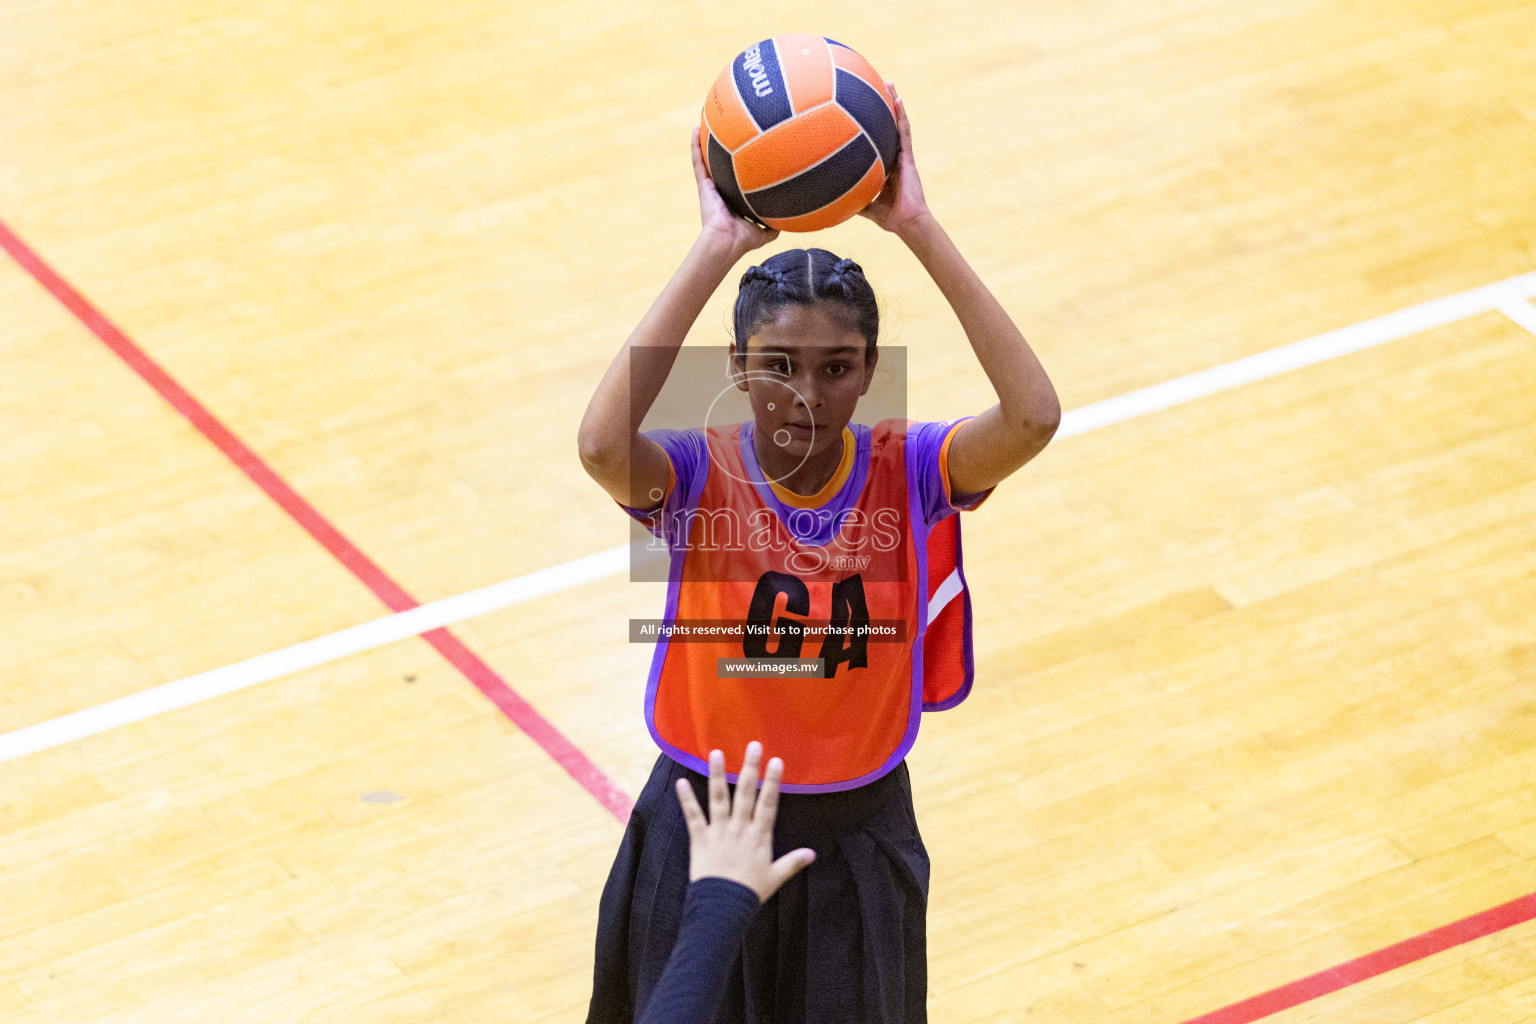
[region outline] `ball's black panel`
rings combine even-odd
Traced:
[[[896,123],[882,97],[860,77],[840,68],[836,76],[836,100],[859,124],[874,142],[887,173],[894,170],[899,143],[899,135]]]
[[[860,134],[825,160],[791,178],[771,186],[748,193],[745,197],[758,216],[766,219],[795,217],[814,212],[839,198],[862,179],[877,159],[877,152],[865,136]]]
[[[735,59],[732,69],[736,86],[742,100],[758,128],[763,131],[791,117],[793,111],[773,40],[769,39],[747,49]]]
[[[739,187],[730,154],[711,133],[707,140],[707,159],[711,179],[728,208],[737,215],[760,224],[759,217],[747,203]]]
[[[828,37],[822,37],[824,41],[830,44],[844,47],[846,49],[852,49],[846,46],[846,44],[842,44]]]

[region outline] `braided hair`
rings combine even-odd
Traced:
[[[766,324],[774,320],[781,308],[789,304],[808,305],[829,302],[837,306],[851,329],[856,330],[866,340],[866,352],[875,348],[879,327],[879,312],[874,293],[860,266],[851,259],[839,257],[823,248],[785,250],[746,270],[741,279],[733,317],[735,350],[745,355],[747,341]]]

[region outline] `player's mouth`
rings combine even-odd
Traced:
[[[816,429],[815,425],[791,422],[786,424],[786,429],[788,429],[793,437],[809,439],[814,434]]]

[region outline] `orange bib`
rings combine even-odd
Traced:
[[[672,555],[665,621],[669,635],[658,641],[647,690],[647,721],[653,737],[669,756],[702,773],[711,749],[724,750],[732,782],[747,741],[760,739],[768,755],[783,758],[785,792],[824,792],[853,788],[875,780],[899,764],[916,738],[922,711],[953,707],[968,694],[972,676],[970,603],[960,568],[959,515],[949,515],[931,530],[925,527],[902,421],[887,419],[858,439],[857,497],[828,509],[787,508],[775,498],[750,451],[750,423],[706,432],[709,457],[681,508],[663,528]]]

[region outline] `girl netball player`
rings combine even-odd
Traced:
[[[957,511],[976,508],[996,485],[1046,447],[1061,415],[1053,386],[1024,338],[928,210],[915,166],[905,109],[890,84],[901,139],[898,167],[865,215],[909,246],[953,308],[999,401],[981,414],[948,422],[852,424],[852,416],[877,367],[878,315],[872,288],[857,264],[819,249],[782,252],[742,275],[728,367],[752,405],[754,420],[732,426],[638,433],[692,323],[737,259],[778,236],[730,214],[704,172],[696,134],[692,148],[703,223],[696,242],[600,382],[580,427],[580,453],[588,473],[624,508],[667,542],[671,559],[666,620],[737,623],[740,631],[717,642],[662,641],[655,652],[645,701],[648,726],[662,752],[634,810],[601,899],[590,1023],[632,1021],[643,1013],[677,936],[688,883],[687,825],[670,789],[683,779],[703,798],[710,750],[741,751],[755,738],[785,762],[775,850],[810,848],[816,859],[761,908],[742,943],[716,1018],[721,1024],[868,1024],[926,1021],[925,917],[929,864],[915,821],[905,762],[922,712],[958,704],[971,684],[970,606],[961,571]]]

